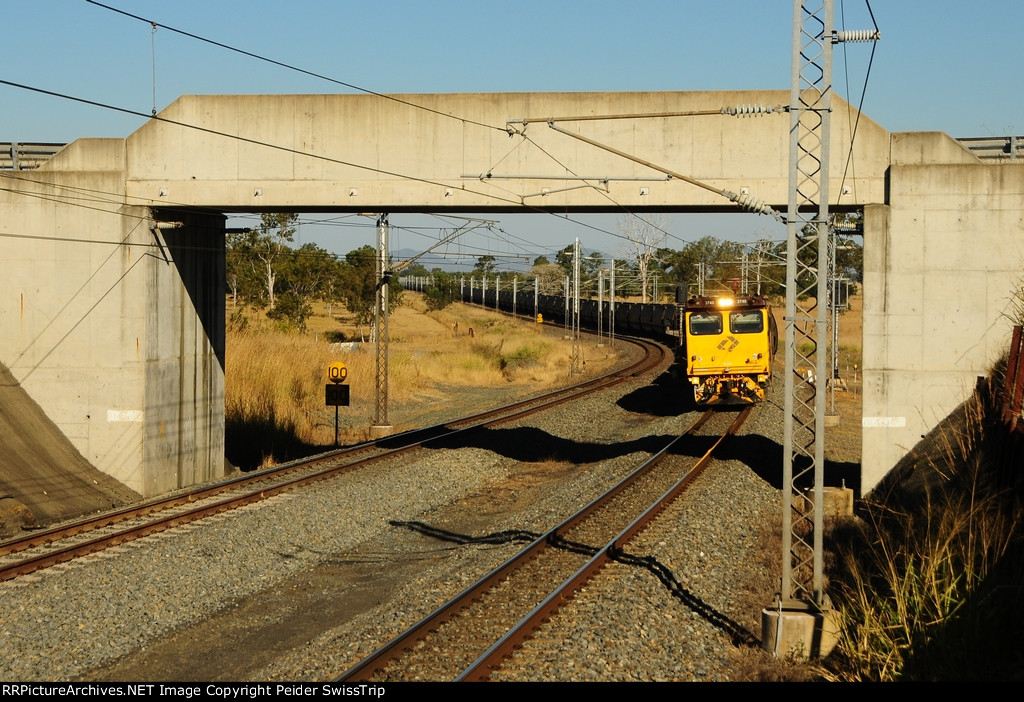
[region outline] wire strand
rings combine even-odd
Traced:
[[[121,107],[6,80],[0,78],[0,84],[24,90],[145,118],[151,120],[182,127],[267,148],[279,150],[284,152],[368,171],[379,174],[441,187],[453,187],[453,185],[427,179],[350,162],[290,147],[274,144],[256,139],[233,134],[160,116],[152,116],[132,109]],[[516,205],[522,204],[510,198],[503,198],[490,194],[462,188],[466,192]]]
[[[273,59],[214,40],[183,30],[172,27],[93,0],[86,0],[88,3],[115,13],[152,25],[155,31],[157,27],[233,52],[261,61],[374,96],[462,122],[507,133],[506,128],[477,121],[443,112],[399,98],[377,92],[321,74]]]
[[[839,195],[836,200],[838,205],[839,198],[842,196],[842,191],[846,181],[848,171],[853,167],[852,162],[853,148],[860,119],[863,112],[863,107],[874,58],[875,52],[877,45],[877,41],[871,41],[872,45],[861,94],[858,104],[856,118],[851,132],[850,145],[839,189]],[[872,20],[876,34],[878,31],[878,26],[871,9],[869,0],[864,0]]]

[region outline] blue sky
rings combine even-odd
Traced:
[[[393,93],[547,91],[785,89],[789,87],[792,3],[780,0],[585,2],[462,2],[259,0],[102,0],[106,4],[146,18],[376,92]],[[348,89],[159,29],[81,0],[3,0],[4,54],[0,79],[149,113],[154,99],[153,41],[155,37],[155,89],[157,110],[184,94],[353,92]],[[1024,105],[1019,74],[1024,48],[1011,36],[1022,5],[1014,0],[954,4],[920,0],[872,0],[870,7],[881,33],[867,85],[864,112],[890,131],[938,130],[957,136],[1024,134]],[[0,85],[3,114],[0,140],[66,142],[81,137],[127,136],[144,119]],[[533,244],[526,255],[559,249],[578,235],[587,247],[615,253],[624,241],[547,215],[501,216],[503,229]],[[670,221],[674,249],[705,234],[738,240],[785,235],[767,217],[740,215],[673,216]],[[871,50],[867,43],[836,48],[833,84],[837,92],[856,104],[861,96]],[[373,240],[371,227],[303,226],[301,236],[341,253]],[[837,26],[856,30],[873,27],[865,0],[835,0]],[[394,215],[392,225],[444,226],[428,218]],[[605,231],[617,232],[615,216],[580,218]],[[478,245],[519,253],[524,247],[491,239]],[[400,243],[415,249],[418,234]]]

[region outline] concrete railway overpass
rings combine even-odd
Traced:
[[[288,210],[331,212],[503,212],[736,211],[736,205],[717,194],[536,123],[506,126],[509,120],[556,118],[560,127],[724,191],[749,194],[784,212],[788,201],[789,118],[778,113],[751,118],[712,114],[727,106],[788,104],[787,91],[403,95],[184,96],[124,139],[79,139],[31,171],[0,171],[0,265],[5,283],[0,312],[0,361],[90,462],[141,494],[153,495],[223,474],[224,213]],[[1024,164],[984,162],[942,133],[891,133],[862,116],[847,171],[852,109],[838,98],[834,102],[830,188],[836,209],[865,213],[863,491],[873,487],[906,450],[969,395],[978,376],[1005,350],[1014,298],[1020,300],[1024,262]],[[614,120],[564,119],[599,115],[634,115]],[[159,228],[172,220],[182,228]]]

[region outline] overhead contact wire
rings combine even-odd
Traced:
[[[450,114],[392,96],[367,89],[321,74],[273,59],[180,29],[175,28],[93,0],[85,1],[96,6],[151,25],[154,30],[158,27],[205,43],[277,66],[384,99],[462,122],[507,133],[507,129],[497,126]]]
[[[866,92],[873,63],[873,60],[877,46],[877,42],[872,42],[872,46],[861,94],[857,109],[857,113],[851,133],[850,146],[839,190],[839,197],[841,197],[843,185],[845,185],[848,171],[853,167],[852,160],[853,146],[855,142],[859,122],[863,112],[863,107],[866,96]],[[878,26],[876,22],[868,0],[864,0],[872,21],[876,34],[878,31]]]
[[[224,132],[159,116],[152,116],[139,111],[61,93],[2,79],[0,79],[0,84],[54,97],[141,117],[214,135],[284,152],[346,166],[410,181],[448,188],[456,186],[410,175],[379,169],[297,149]],[[515,205],[522,205],[519,201],[464,188],[462,190],[469,193]]]
[[[670,238],[685,243],[690,243],[657,226],[619,203],[607,193],[603,192],[598,189],[601,195],[626,214],[636,218]],[[557,164],[568,172],[577,177],[575,173],[561,162],[560,160],[529,137],[524,132],[519,134],[524,140],[528,141]],[[620,233],[616,233],[601,229],[595,228],[598,231],[629,241],[629,237]],[[570,219],[566,216],[564,219],[571,221],[576,221]]]

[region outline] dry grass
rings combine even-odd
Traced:
[[[842,311],[839,316],[838,333],[840,370],[845,375],[851,375],[855,364],[859,370],[862,361],[861,356],[863,333],[863,293],[849,295],[849,309]],[[785,312],[785,298],[772,301],[772,311],[779,329],[779,348],[780,358],[784,351],[786,324],[784,320]],[[798,303],[805,314],[815,305],[815,299],[811,298]],[[798,336],[798,343],[806,344],[802,350],[813,358],[812,346]],[[813,335],[815,331],[808,325],[804,325],[803,333]]]
[[[358,328],[347,314],[327,318],[324,306],[318,305],[304,335],[285,331],[254,313],[227,331],[225,408],[228,458],[235,464],[246,468],[299,457],[334,445],[334,410],[324,406],[326,367],[339,360],[347,365],[351,406],[339,409],[339,444],[357,443],[369,439],[369,427],[375,415],[376,355],[374,344],[330,344],[328,337],[360,338]],[[406,292],[404,305],[395,310],[390,321],[389,394],[391,407],[436,405],[453,393],[468,389],[520,386],[538,391],[567,382],[571,342],[545,333],[536,323],[508,318],[497,313],[457,303],[439,312],[427,312],[420,295]],[[614,359],[587,359],[593,372]],[[397,430],[410,428],[392,420]]]
[[[839,680],[906,680],[1021,679],[1024,675],[1024,656],[1019,636],[1023,613],[1019,595],[1024,581],[1024,566],[1021,562],[1023,516],[1019,467],[1003,449],[1008,445],[986,402],[977,398],[965,404],[955,419],[932,433],[930,449],[894,472],[862,507],[863,521],[852,521],[833,535],[839,559],[832,575],[832,595],[841,615],[842,635],[839,647],[826,664],[829,677]]]

